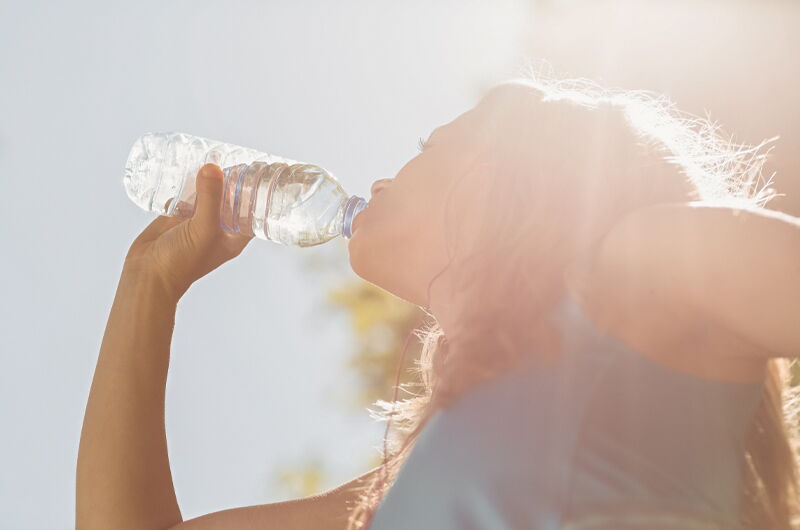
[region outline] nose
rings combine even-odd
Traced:
[[[385,178],[383,179],[379,179],[374,182],[373,183],[370,190],[371,196],[374,197],[377,193],[379,191],[386,187],[391,180],[392,179]]]

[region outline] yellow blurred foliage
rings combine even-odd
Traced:
[[[300,498],[314,495],[322,492],[322,488],[324,477],[324,472],[319,461],[314,460],[299,468],[283,469],[278,471],[277,481],[281,489],[285,491],[287,495],[293,498]]]
[[[425,314],[421,309],[368,282],[359,279],[347,282],[331,290],[328,297],[328,302],[345,310],[349,315],[357,345],[356,350],[348,361],[348,367],[354,371],[361,383],[357,393],[356,406],[370,405],[377,399],[387,400],[392,397],[398,362],[405,340],[420,323]],[[400,375],[400,384],[419,382],[418,376],[409,370],[415,366],[414,361],[418,357],[421,345],[417,337],[411,336]],[[398,394],[398,398],[409,397]]]

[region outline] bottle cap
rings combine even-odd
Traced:
[[[344,210],[342,230],[342,236],[349,240],[352,235],[352,223],[356,215],[367,206],[367,201],[361,197],[353,195],[347,201],[345,205]]]

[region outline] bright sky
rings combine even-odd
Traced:
[[[7,528],[71,528],[74,524],[74,475],[82,419],[97,355],[123,258],[132,240],[153,217],[129,202],[122,185],[123,165],[132,142],[146,131],[181,131],[319,164],[331,170],[349,192],[368,197],[370,182],[392,175],[415,153],[418,138],[470,107],[486,85],[515,74],[531,15],[526,1],[357,2],[197,1],[160,2],[147,0],[116,6],[108,2],[6,2],[0,9],[0,168],[4,199],[0,220],[4,248],[0,256],[0,329],[3,369],[0,373],[0,466],[0,526]],[[333,486],[362,472],[381,439],[383,425],[346,406],[351,379],[342,367],[353,346],[346,314],[323,310],[323,297],[334,281],[354,276],[347,266],[342,239],[317,247],[299,250],[255,239],[241,256],[199,281],[180,302],[173,340],[166,413],[170,456],[177,495],[185,519],[226,508],[285,500],[274,479],[278,469],[321,458]],[[316,259],[333,263],[342,273],[320,276],[305,264]]]

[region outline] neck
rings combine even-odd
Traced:
[[[427,298],[429,304],[427,308],[433,315],[447,338],[452,342],[459,326],[457,319],[462,314],[463,304],[468,303],[475,303],[459,294],[455,284],[455,276],[450,269],[446,269],[434,278],[430,286]],[[574,297],[581,301],[582,305],[586,304],[589,297],[587,290],[587,271],[570,266],[560,279],[563,283],[563,289],[571,292]],[[553,333],[549,321],[544,320],[537,325],[533,323],[531,330],[543,334]]]
[[[454,279],[451,270],[448,268],[437,275],[433,280],[429,288],[427,295],[428,310],[432,313],[440,327],[441,327],[446,337],[452,338],[455,328],[456,320],[459,308],[456,302]]]

